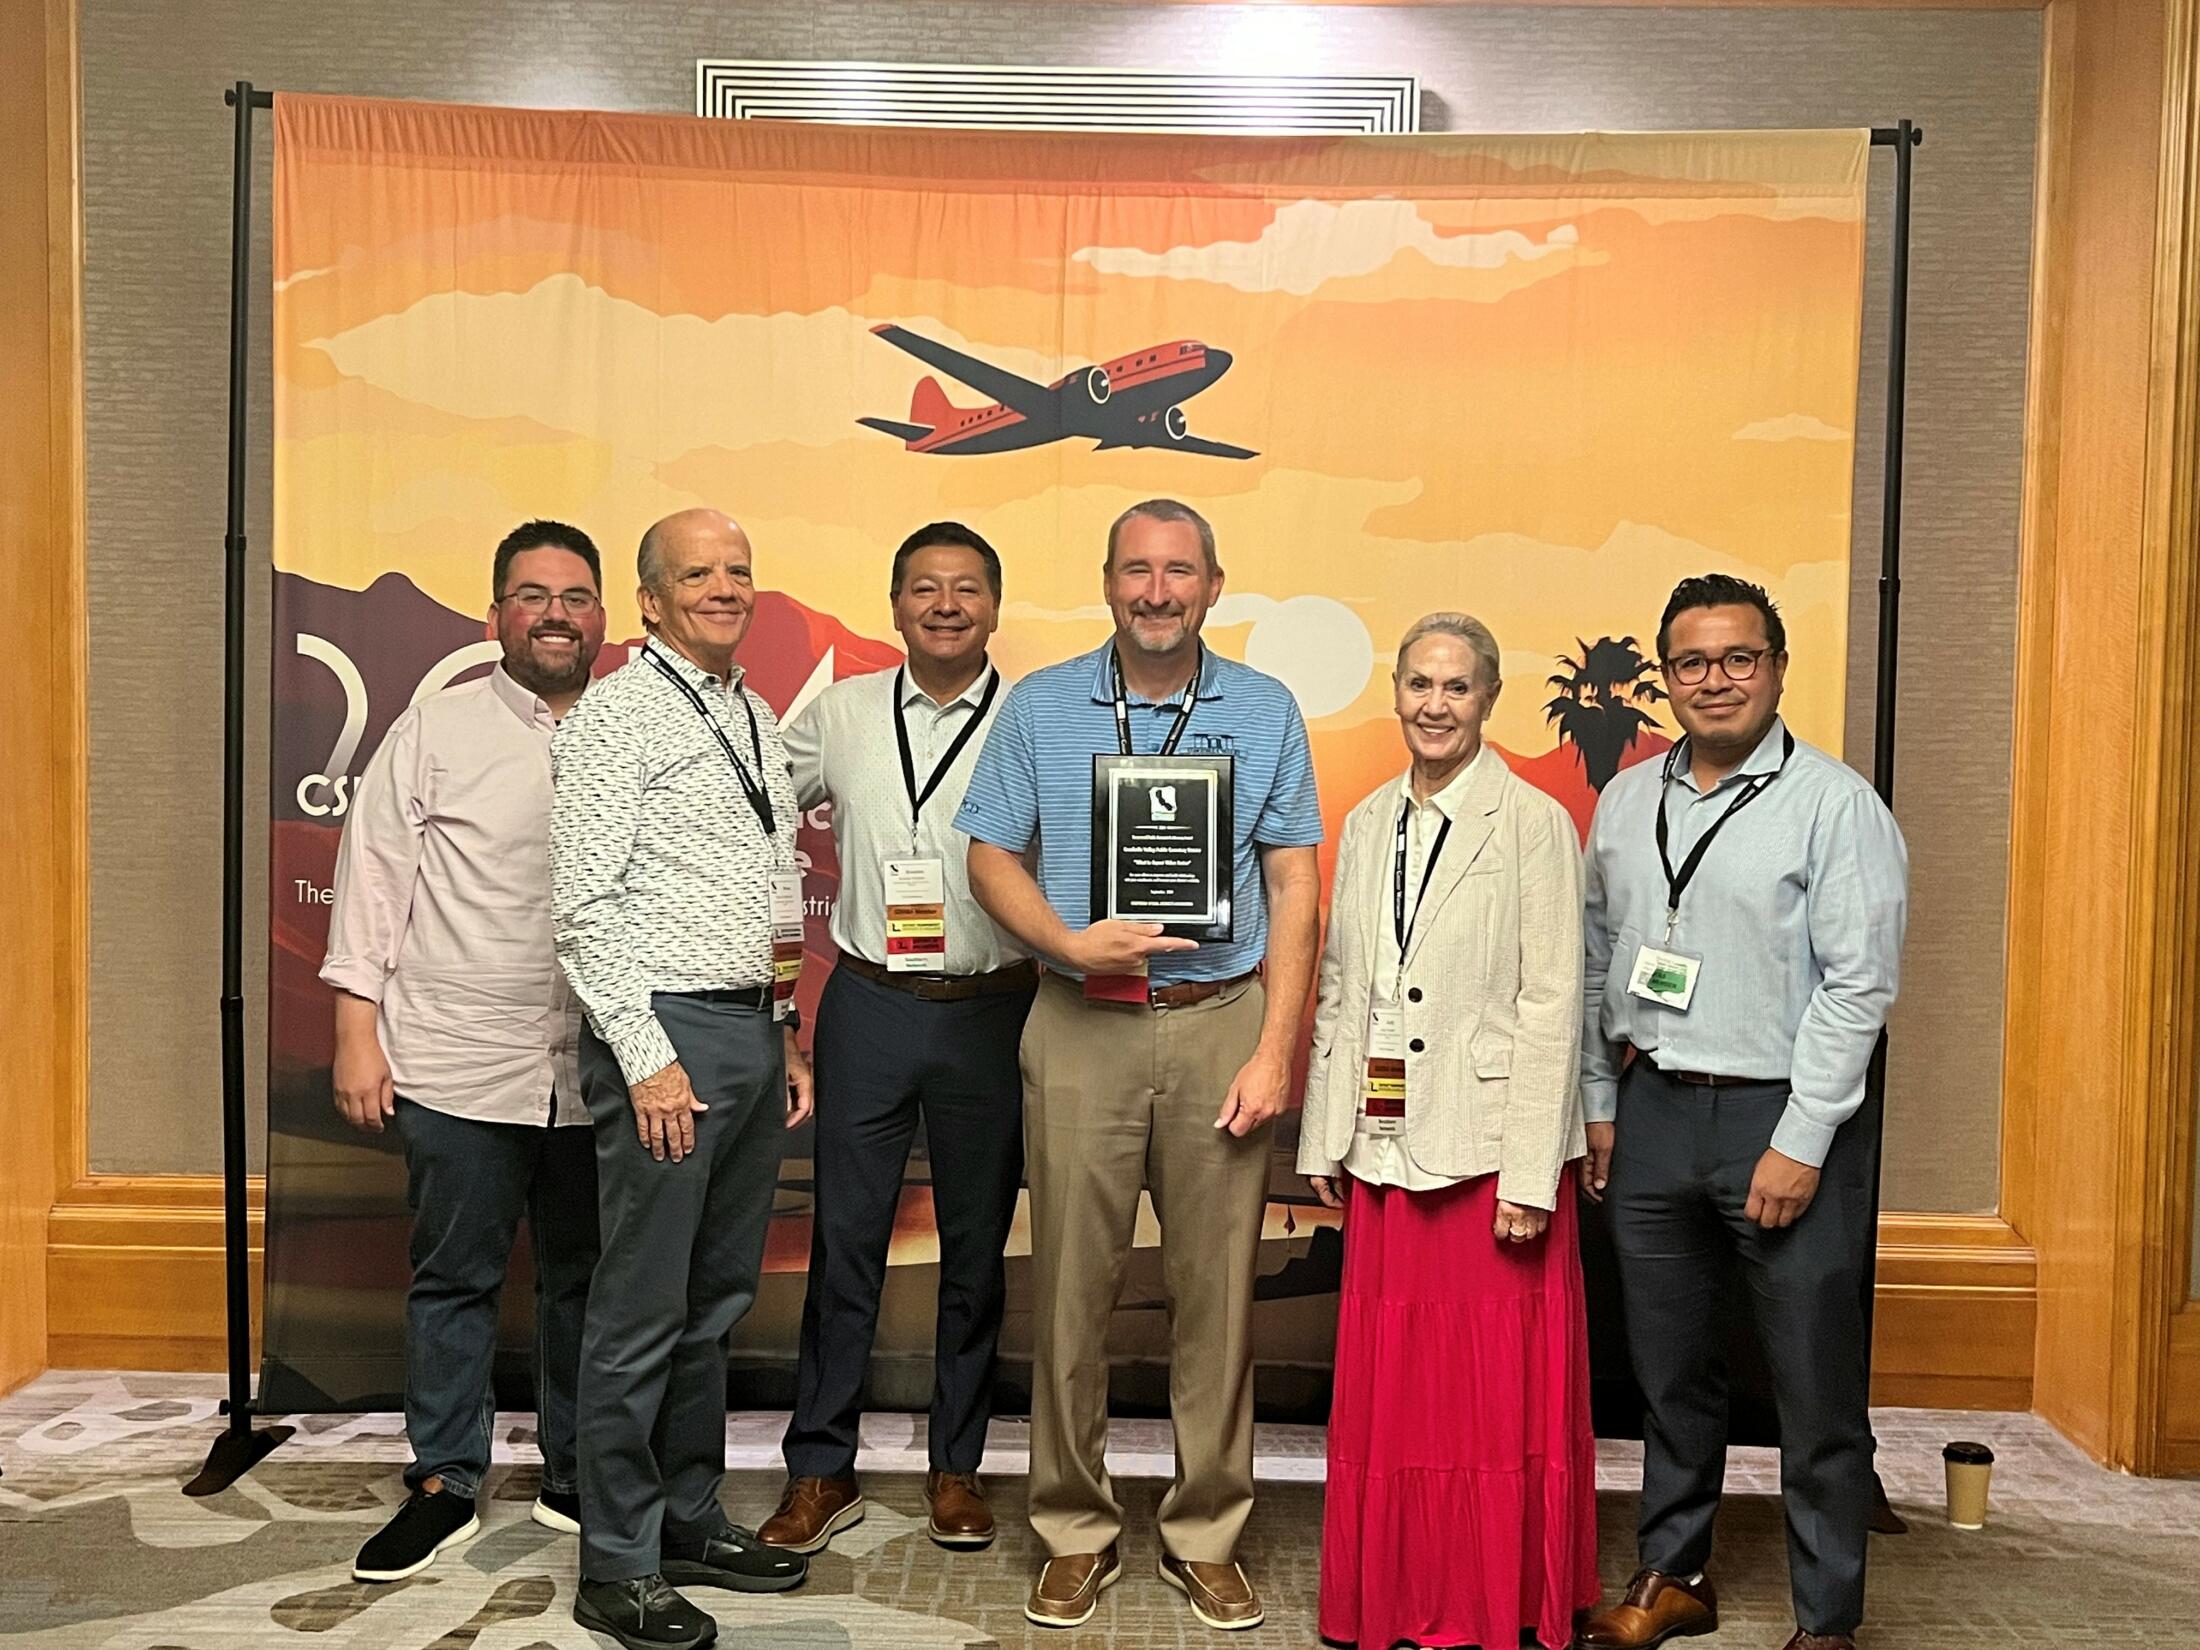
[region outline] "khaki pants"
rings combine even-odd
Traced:
[[[1176,1437],[1176,1477],[1158,1512],[1162,1547],[1181,1560],[1229,1561],[1253,1502],[1251,1307],[1269,1170],[1270,1126],[1241,1138],[1213,1126],[1232,1079],[1257,1046],[1264,1008],[1263,987],[1253,980],[1185,1009],[1089,1003],[1077,982],[1051,973],[1042,982],[1021,1043],[1034,1271],[1034,1357],[1029,1518],[1051,1554],[1098,1553],[1122,1534],[1122,1512],[1105,1467],[1109,1321],[1123,1287],[1141,1187],[1148,1189],[1160,1227],[1171,1340],[1171,1407]]]

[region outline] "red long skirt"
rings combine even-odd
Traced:
[[[1515,1650],[1526,1631],[1552,1650],[1571,1642],[1575,1612],[1598,1602],[1595,1463],[1573,1170],[1561,1175],[1556,1209],[1543,1236],[1519,1246],[1495,1239],[1496,1176],[1484,1176],[1430,1193],[1350,1181],[1331,1423],[1318,1623],[1323,1637],[1380,1650],[1400,1644]]]

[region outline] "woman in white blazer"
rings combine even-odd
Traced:
[[[1580,847],[1573,822],[1558,802],[1515,777],[1481,732],[1501,690],[1499,646],[1486,627],[1466,614],[1437,613],[1414,624],[1399,647],[1393,695],[1411,765],[1346,816],[1336,864],[1297,1164],[1324,1205],[1345,1210],[1346,1247],[1335,1363],[1319,1616],[1322,1636],[1376,1650],[1396,1644],[1514,1646],[1524,1630],[1553,1650],[1570,1642],[1576,1613],[1597,1602],[1594,1460],[1573,1170],[1587,1148],[1576,1085],[1582,994]]]

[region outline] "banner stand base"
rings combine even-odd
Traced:
[[[296,1428],[286,1425],[253,1428],[248,1412],[232,1418],[232,1424],[215,1441],[199,1474],[181,1488],[184,1496],[206,1497],[221,1493],[293,1434]]]

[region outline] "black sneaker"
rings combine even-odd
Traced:
[[[572,1619],[592,1631],[608,1635],[628,1650],[696,1650],[715,1641],[717,1622],[676,1592],[661,1573],[608,1583],[580,1580]]]
[[[544,1487],[538,1494],[531,1511],[533,1521],[550,1529],[566,1534],[578,1534],[580,1529],[580,1502],[577,1492],[552,1490]]]
[[[764,1593],[784,1591],[800,1586],[807,1576],[808,1560],[802,1555],[761,1542],[754,1531],[729,1523],[716,1534],[699,1543],[666,1542],[662,1562],[664,1577],[678,1585],[714,1587],[741,1592]]]
[[[416,1489],[389,1522],[359,1550],[351,1574],[361,1582],[394,1582],[428,1569],[440,1552],[474,1538],[481,1530],[474,1499],[446,1490]]]

